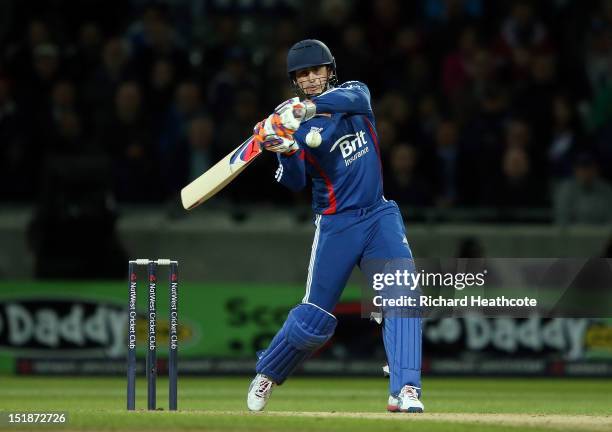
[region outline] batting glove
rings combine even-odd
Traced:
[[[272,114],[266,119],[258,123],[254,128],[253,132],[255,137],[261,144],[263,148],[270,151],[287,155],[291,155],[297,151],[299,147],[293,138],[293,131],[290,130],[282,126],[278,114]]]
[[[309,120],[316,114],[316,105],[310,100],[301,101],[297,96],[282,103],[275,108],[275,112],[279,115],[282,125],[286,128],[295,132],[300,126],[301,122]]]
[[[262,143],[263,146],[266,150],[271,151],[276,153],[280,153],[286,156],[292,155],[300,148],[293,138],[289,138],[277,137],[269,136],[267,140]]]
[[[287,128],[287,127],[283,125],[281,118],[278,113],[273,113],[264,120],[256,125],[254,129],[254,135],[259,136],[261,141],[265,141],[267,136],[274,135],[285,138],[291,138],[296,129]]]

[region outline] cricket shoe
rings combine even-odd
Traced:
[[[420,413],[424,412],[424,407],[423,403],[419,399],[418,392],[419,388],[409,385],[405,385],[401,390],[398,396],[399,402],[399,412]]]
[[[399,412],[400,410],[400,406],[399,408],[400,403],[400,399],[399,398],[392,395],[389,395],[387,407],[387,411],[392,412]]]
[[[272,391],[276,384],[266,376],[262,374],[257,374],[250,385],[247,397],[247,406],[250,411],[262,411],[265,407],[271,395]]]

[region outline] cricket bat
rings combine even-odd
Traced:
[[[260,155],[263,151],[260,141],[252,135],[239,146],[209,169],[182,189],[181,194],[182,205],[186,210],[190,210],[205,202],[226,186]]]

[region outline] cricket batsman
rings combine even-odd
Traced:
[[[287,58],[287,73],[298,96],[279,105],[273,114],[255,126],[254,134],[260,137],[265,149],[276,153],[279,161],[276,180],[295,192],[305,187],[308,175],[312,180],[312,188],[315,231],[304,297],[301,303],[294,307],[266,350],[258,354],[255,376],[248,391],[247,404],[250,411],[263,410],[275,386],[282,384],[301,363],[331,338],[337,323],[336,317],[332,314],[354,266],[373,260],[412,259],[412,254],[405,236],[404,225],[397,204],[384,198],[380,151],[369,89],[364,83],[352,80],[338,85],[335,60],[327,46],[318,40],[303,40],[290,48]],[[420,400],[422,331],[420,318],[385,317],[383,324],[383,337],[390,373],[389,394],[387,410],[397,412],[423,412],[424,406]]]

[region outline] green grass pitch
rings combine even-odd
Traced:
[[[137,405],[139,410],[131,413],[125,410],[125,378],[30,378],[0,376],[0,410],[5,418],[0,425],[2,430],[42,430],[185,431],[189,430],[218,431],[260,431],[265,432],[334,431],[367,432],[404,431],[497,431],[612,431],[612,380],[463,378],[456,379],[426,378],[423,383],[426,414],[393,414],[385,412],[387,393],[385,380],[370,378],[293,378],[275,391],[265,413],[246,412],[245,397],[250,377],[216,378],[181,378],[179,382],[179,412],[167,412],[167,380],[158,380],[158,412],[148,412],[142,409],[146,404],[146,390],[144,378],[138,382]],[[42,411],[68,411],[68,423],[57,428],[37,425],[19,426],[6,424],[6,412],[37,412]]]

